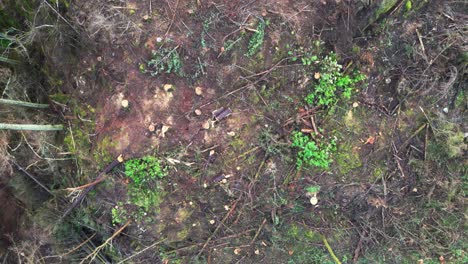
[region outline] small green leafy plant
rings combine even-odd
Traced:
[[[298,131],[294,131],[292,135],[292,147],[295,147],[299,149],[297,154],[296,165],[298,169],[305,167],[316,167],[324,169],[328,169],[330,164],[332,161],[331,154],[336,151],[336,143],[334,139],[329,140],[331,141],[320,140],[320,142],[316,142],[309,136],[302,133]]]
[[[246,56],[250,57],[256,54],[261,48],[263,44],[265,32],[265,28],[266,24],[264,21],[260,21],[258,25],[257,26],[256,30],[250,39],[248,47],[248,52],[247,50]]]
[[[149,72],[152,76],[156,76],[162,73],[175,73],[179,75],[183,75],[181,70],[182,66],[182,62],[179,54],[177,48],[161,48],[157,50],[152,50],[152,57],[150,61],[148,61],[147,66],[146,72]],[[140,68],[141,71],[141,65]]]
[[[357,83],[365,79],[364,74],[353,74],[349,75],[342,72],[342,66],[337,61],[337,56],[332,52],[321,61],[317,56],[306,56],[301,59],[304,66],[311,66],[311,69],[316,70],[315,77],[319,81],[312,87],[313,91],[306,96],[305,100],[309,105],[313,105],[331,107],[335,105],[339,101],[340,97],[344,100],[349,100]],[[319,65],[317,69],[317,64]]]
[[[128,160],[125,164],[125,174],[132,179],[135,185],[139,186],[150,181],[154,179],[159,179],[163,178],[167,175],[167,171],[161,165],[159,161],[156,157],[152,156],[146,156],[139,159],[134,159]]]
[[[132,159],[125,162],[125,173],[131,180],[127,187],[128,199],[126,202],[119,202],[118,205],[111,210],[112,222],[114,225],[123,223],[127,219],[132,218],[137,221],[140,220],[147,215],[147,212],[157,208],[162,201],[165,195],[164,190],[159,181],[168,175],[167,170],[155,156],[146,156],[138,159]]]

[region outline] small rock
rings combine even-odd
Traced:
[[[198,116],[200,116],[202,113],[203,112],[199,109],[195,109],[194,113]]]
[[[121,101],[121,105],[123,108],[127,108],[129,105],[129,101],[125,99]]]

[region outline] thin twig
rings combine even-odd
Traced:
[[[84,263],[87,259],[91,258],[89,263],[92,263],[95,258],[104,247],[108,244],[118,235],[131,223],[131,220],[129,220],[120,228],[109,238],[101,245],[99,246],[91,253],[83,259],[82,260],[80,263],[80,264]]]
[[[325,236],[323,235],[322,234],[322,239],[324,244],[332,258],[335,262],[337,264],[341,264],[340,260],[337,257],[334,253]]]
[[[42,188],[51,195],[54,196],[54,194],[45,186],[31,174],[23,168],[13,160],[10,161],[19,169],[17,170],[19,170],[25,174],[34,181]]]
[[[197,255],[197,258],[201,255],[206,247],[217,233],[221,227],[222,226],[223,226],[226,221],[232,213],[236,207],[237,204],[240,200],[242,196],[240,196],[233,204],[231,207],[231,209],[227,212],[225,216],[222,220],[218,225],[214,231],[207,240],[204,244],[201,249]]]
[[[166,31],[165,36],[167,36],[170,31],[171,28],[173,24],[176,14],[179,2],[179,0],[177,0],[176,5],[175,3],[175,7],[173,11],[173,16],[171,20],[170,25],[169,25],[167,30]]]
[[[118,263],[118,264],[123,263],[127,261],[144,252],[152,248],[153,248],[159,244],[165,241],[167,239],[163,239],[163,240],[158,241],[147,247],[135,253],[130,256],[119,262]]]
[[[70,207],[66,209],[66,210],[60,219],[61,220],[62,220],[80,203],[85,197],[96,185],[97,184],[93,184],[82,191],[80,194],[70,206]],[[104,170],[101,172],[99,174],[94,182],[98,181],[102,178],[115,167],[120,164],[123,160],[120,155],[119,157],[106,166]]]
[[[60,255],[55,255],[42,257],[41,260],[49,258],[62,258],[68,255],[69,255],[80,248],[91,240],[95,235],[96,237],[96,233],[94,233],[94,234],[81,243],[77,246],[65,253]]]
[[[259,227],[251,242],[250,241],[250,245],[254,245],[253,244],[257,238],[259,234],[263,228],[267,221],[265,218],[262,223]]]

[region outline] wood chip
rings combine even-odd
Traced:
[[[219,121],[220,121],[225,118],[231,115],[232,114],[232,110],[230,108],[226,108],[222,107],[212,112],[214,120]]]
[[[316,205],[318,202],[318,198],[316,196],[312,196],[310,199],[310,203],[313,205]]]
[[[203,88],[201,87],[196,87],[195,90],[195,94],[199,96],[201,96],[203,93]]]
[[[204,122],[202,126],[202,128],[207,130],[210,129],[211,125],[210,121],[209,120],[205,122]]]
[[[165,84],[163,87],[164,91],[167,92],[172,92],[174,90],[174,86],[171,84]]]
[[[161,131],[160,135],[163,139],[165,137],[165,133],[169,130],[170,127],[165,125],[163,125],[161,129]]]

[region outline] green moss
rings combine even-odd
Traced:
[[[460,90],[458,93],[458,94],[455,99],[455,103],[454,103],[456,108],[466,107],[468,102],[465,91],[464,90]]]
[[[389,11],[398,1],[399,0],[383,0],[380,4],[376,11],[372,22],[371,20],[371,24],[373,21],[377,20],[383,15]]]
[[[382,176],[385,172],[386,170],[385,166],[381,165],[383,166],[378,166],[373,169],[372,175],[372,179],[369,180],[374,181],[382,178]]]
[[[320,235],[313,231],[304,227],[295,224],[291,224],[274,233],[272,240],[275,244],[286,246],[285,250],[290,253],[286,255],[287,261],[286,263],[309,263],[333,264],[334,262],[324,247],[310,246],[312,245],[321,244],[322,242]]]
[[[338,145],[338,148],[335,154],[334,153],[334,158],[339,172],[344,175],[347,174],[354,169],[358,168],[358,167],[362,166],[361,160],[359,154],[357,150],[353,148],[353,145],[347,142]]]
[[[156,157],[152,156],[146,156],[141,158],[128,160],[125,164],[125,174],[132,180],[127,186],[127,199],[119,201],[117,206],[111,210],[113,224],[122,223],[128,219],[132,219],[138,223],[143,221],[152,222],[153,220],[149,214],[159,212],[159,206],[163,201],[167,193],[165,191],[162,183],[162,179],[167,176],[167,171]]]
[[[111,137],[105,136],[102,140],[98,142],[96,147],[93,153],[94,160],[99,164],[104,166],[105,165],[111,162],[114,158],[110,153],[109,150],[110,149],[116,146],[117,143],[112,141]]]

